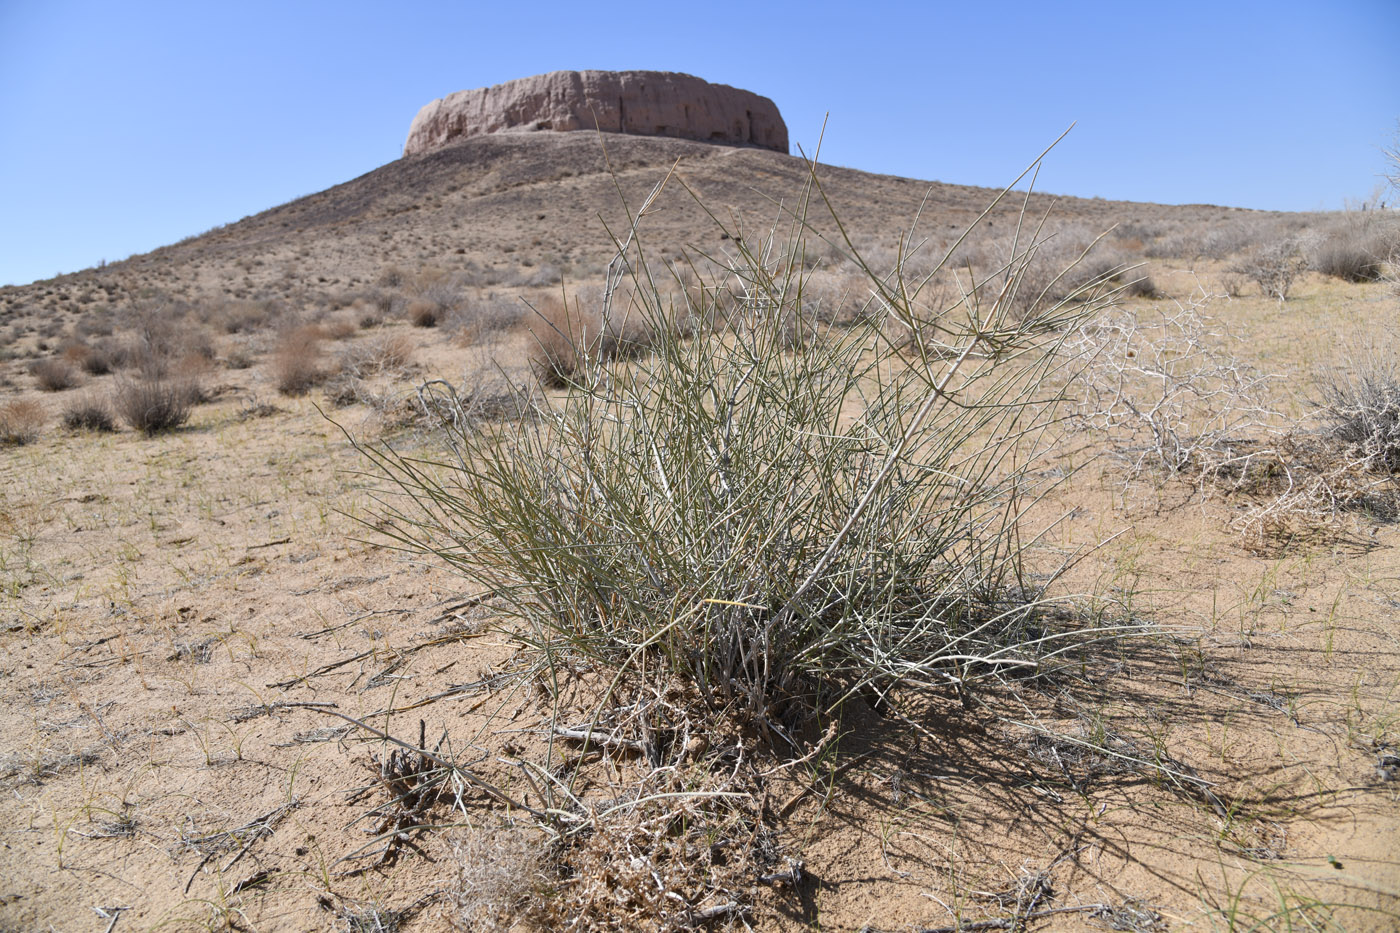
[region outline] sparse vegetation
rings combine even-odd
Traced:
[[[463,342],[473,343],[490,334],[506,331],[518,326],[526,309],[519,300],[503,297],[491,297],[465,303],[457,309],[450,321],[452,328]]]
[[[1231,266],[1257,244],[1296,239],[1314,272],[1327,234],[1373,218],[1064,200],[1039,231],[1041,269],[1026,268],[1028,226],[1000,207],[962,242],[953,226],[984,207],[981,193],[939,185],[919,216],[925,185],[834,170],[820,175],[847,213],[848,242],[818,209],[771,232],[713,227],[674,182],[642,220],[658,234],[604,285],[593,203],[596,142],[561,135],[545,160],[498,157],[539,143],[531,136],[480,140],[481,167],[419,159],[406,202],[400,165],[176,247],[34,286],[0,289],[0,428],[12,404],[36,412],[28,445],[0,430],[0,615],[8,658],[0,763],[19,860],[0,924],[68,929],[90,901],[125,928],[279,925],[278,916],[367,931],[446,923],[464,929],[1034,929],[1066,922],[1147,930],[1181,926],[1392,925],[1397,901],[1348,882],[1388,862],[1400,744],[1400,671],[1391,648],[1398,473],[1387,465],[1395,362],[1383,352],[1395,305],[1384,284],[1319,274],[1294,281],[1287,312]],[[320,328],[324,394],[349,432],[393,449],[477,514],[472,490],[496,508],[468,527],[439,500],[382,496],[425,525],[440,520],[451,565],[381,548],[363,462],[309,404],[270,404],[280,340],[299,322]],[[801,204],[800,161],[746,150],[752,177],[721,158],[687,160],[684,179],[748,222]],[[212,391],[197,429],[148,440],[87,418],[128,384],[183,381],[199,370]],[[688,143],[618,138],[612,157],[631,207]],[[58,355],[84,385],[57,400],[38,391],[28,365]],[[543,321],[526,303],[558,317],[573,364],[562,379],[545,366]],[[411,328],[405,307],[445,283],[437,330]],[[900,457],[890,457],[941,373],[956,373]],[[854,512],[856,521],[803,596],[793,599]],[[568,194],[531,175],[544,163],[570,178]],[[139,892],[103,871],[107,861],[149,881]],[[88,370],[89,350],[111,358],[116,376]],[[1117,221],[1076,269],[1057,270]],[[343,192],[373,220],[347,223]]]
[[[383,334],[348,348],[341,356],[339,370],[362,378],[371,374],[402,371],[412,362],[414,350],[412,342],[401,334]]]
[[[71,342],[63,347],[63,358],[68,362],[80,368],[89,375],[105,375],[111,371],[111,361],[106,353],[81,342]]]
[[[542,842],[530,828],[503,826],[492,831],[484,827],[470,831],[455,842],[453,852],[458,873],[450,888],[453,912],[450,919],[453,929],[468,933],[504,933],[518,926],[519,914],[549,881],[543,865]]]

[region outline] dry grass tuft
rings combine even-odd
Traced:
[[[45,391],[54,392],[70,389],[78,384],[77,370],[64,358],[49,358],[36,362],[31,368],[31,372],[40,388]]]
[[[1323,385],[1322,414],[1330,437],[1349,451],[1351,456],[1366,469],[1377,472],[1400,473],[1400,361],[1392,344],[1383,348],[1371,347],[1352,349],[1344,366],[1333,366],[1325,372]]]
[[[112,362],[108,353],[102,349],[96,349],[83,342],[70,342],[63,349],[63,358],[68,362],[80,368],[90,375],[103,375],[109,373],[112,367]]]
[[[121,418],[133,429],[150,436],[175,429],[187,422],[198,392],[186,379],[171,375],[165,367],[149,365],[135,378],[123,376],[118,378],[115,390],[115,407]]]
[[[443,311],[437,304],[431,301],[422,299],[415,299],[408,304],[405,313],[411,323],[416,327],[429,328],[435,327],[443,317]]]
[[[544,846],[538,834],[520,827],[503,826],[493,831],[483,828],[472,831],[455,841],[452,848],[458,871],[450,889],[451,911],[449,921],[454,929],[474,933],[499,933],[520,928],[521,915],[551,882],[543,867]]]
[[[1378,219],[1375,214],[1350,215],[1344,223],[1324,233],[1311,249],[1311,267],[1320,273],[1351,282],[1375,281],[1383,277],[1389,257],[1400,245],[1400,227],[1393,222]]]
[[[66,408],[62,417],[63,423],[68,429],[97,432],[110,432],[116,429],[115,417],[106,403],[94,398],[87,398],[76,402]]]
[[[615,302],[616,311],[604,317],[601,291],[586,291],[579,294],[571,307],[559,296],[549,295],[537,302],[532,313],[526,320],[535,340],[531,358],[532,369],[547,386],[563,387],[571,384],[585,355],[590,355],[603,362],[636,358],[648,352],[655,342],[654,320],[623,299]]]
[[[273,379],[280,394],[291,396],[303,395],[326,378],[327,374],[323,369],[321,348],[322,330],[314,326],[303,326],[287,331],[282,337],[271,364]]]
[[[38,438],[45,420],[44,407],[36,401],[25,399],[14,399],[0,406],[0,445],[15,446],[31,443]]]

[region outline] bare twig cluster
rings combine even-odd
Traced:
[[[1296,238],[1286,238],[1264,244],[1232,266],[1232,271],[1246,276],[1257,284],[1265,296],[1277,299],[1281,305],[1285,302],[1296,279],[1308,269],[1309,264],[1303,243]]]
[[[1084,361],[1077,415],[1080,425],[1106,435],[1131,479],[1145,474],[1165,479],[1188,478],[1202,494],[1238,497],[1243,504],[1230,523],[1258,547],[1349,534],[1348,517],[1388,518],[1396,514],[1396,473],[1400,468],[1400,367],[1389,352],[1352,348],[1342,352],[1347,363],[1325,370],[1315,418],[1289,424],[1276,409],[1273,394],[1281,377],[1256,371],[1232,352],[1237,339],[1206,313],[1211,296],[1201,292],[1172,312],[1151,321],[1126,308],[1114,308],[1082,325],[1066,348]]]
[[[1130,476],[1152,471],[1162,476],[1189,475],[1199,482],[1211,481],[1240,460],[1257,455],[1243,443],[1258,436],[1275,417],[1269,402],[1269,388],[1280,377],[1259,372],[1232,353],[1234,339],[1220,322],[1206,315],[1211,296],[1201,290],[1173,310],[1145,320],[1139,312],[1117,306],[1082,324],[1065,350],[1084,362],[1077,416],[1083,426],[1111,437],[1113,450],[1127,462]]]

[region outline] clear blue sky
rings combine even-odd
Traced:
[[[1079,124],[1042,171],[1041,190],[1085,196],[1297,210],[1341,207],[1373,193],[1400,116],[1400,0],[1130,3],[1005,2],[839,3],[693,4],[522,0],[481,3],[182,3],[0,0],[0,283],[22,283],[145,251],[357,176],[398,157],[409,123],[420,106],[447,93],[558,69],[654,69],[686,72],[770,96],[785,115],[793,141],[811,150],[830,111],[822,161],[878,172],[989,186],[1004,184],[1072,121]]]

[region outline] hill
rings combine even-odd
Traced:
[[[424,266],[471,275],[488,284],[580,284],[597,276],[613,251],[606,231],[625,229],[623,200],[635,205],[672,169],[712,212],[728,223],[734,217],[748,233],[764,233],[795,209],[809,170],[804,159],[756,149],[724,147],[689,141],[574,132],[482,136],[424,155],[400,159],[356,179],[130,259],[33,285],[0,289],[0,302],[11,321],[27,312],[60,312],[68,301],[115,307],[152,288],[192,302],[196,297],[258,299],[295,296],[301,305],[328,306],[371,284],[388,265],[412,270]],[[995,190],[891,177],[823,165],[818,172],[826,192],[858,244],[890,250],[919,215],[921,234],[932,238],[925,255],[959,235],[996,195]],[[1122,224],[1125,238],[1151,247],[1188,231],[1200,237],[1233,224],[1285,223],[1287,216],[1206,206],[1171,206],[1035,195],[1028,210],[1036,218],[1053,207],[1053,225],[1098,233]],[[645,228],[659,255],[676,257],[685,246],[719,255],[724,245],[710,217],[679,185],[672,184]],[[1006,229],[1022,202],[1009,198],[980,240]],[[808,213],[817,230],[834,237],[825,208]],[[98,287],[106,297],[82,299]]]

